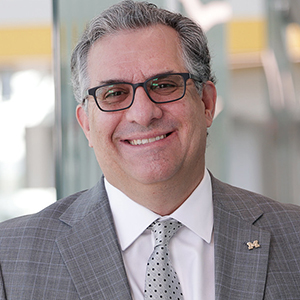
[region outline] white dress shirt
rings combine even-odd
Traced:
[[[213,220],[213,210],[211,180],[208,171],[205,169],[205,175],[202,181],[186,201],[175,211],[169,216],[162,217],[141,205],[133,201],[105,180],[105,184],[117,232],[123,255],[124,262],[131,289],[132,296],[134,300],[143,300],[144,283],[146,270],[146,264],[154,248],[154,238],[152,232],[147,227],[154,221],[159,218],[167,218],[171,217],[179,221],[184,225],[175,235],[170,241],[169,248],[172,264],[177,273],[182,289],[185,300],[215,300],[214,259]]]

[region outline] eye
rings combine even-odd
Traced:
[[[102,102],[113,103],[122,101],[126,99],[130,93],[130,85],[129,87],[125,85],[120,84],[114,84],[116,85],[111,85],[102,87],[98,89],[96,95],[97,95],[97,99]]]
[[[126,94],[126,91],[118,90],[110,90],[104,95],[104,99],[118,97],[123,95]]]
[[[157,83],[153,83],[151,87],[152,87],[152,90],[159,89],[165,89],[172,88],[176,87],[176,84],[169,82],[155,82]]]
[[[150,89],[152,91],[159,94],[170,93],[174,92],[178,87],[178,84],[175,82],[170,80],[164,79],[160,79],[162,80],[153,81],[151,82]]]

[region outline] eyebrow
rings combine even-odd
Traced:
[[[130,83],[130,84],[132,83],[125,80],[119,79],[110,79],[101,81],[98,82],[99,86],[106,85],[114,84],[119,83]],[[170,71],[158,73],[153,75],[154,76],[147,77],[145,81],[149,79],[164,75],[170,75],[168,74],[178,73],[171,70]]]
[[[99,86],[106,85],[108,85],[118,83],[129,83],[123,80],[117,79],[113,80],[115,79],[110,79],[108,80],[98,82]]]

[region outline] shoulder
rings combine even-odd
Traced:
[[[58,236],[66,233],[74,225],[79,222],[92,212],[99,210],[99,218],[103,217],[107,212],[109,210],[107,196],[102,178],[95,186],[90,189],[78,192],[59,200],[37,213],[8,220],[4,222],[0,223],[0,243],[5,239],[19,238],[28,237],[54,240]]]
[[[265,209],[273,211],[276,210],[289,210],[297,212],[295,213],[300,213],[300,206],[293,204],[283,203],[269,198],[260,194],[244,189],[225,183],[211,176],[212,180],[213,197],[218,201],[222,201],[230,203],[232,202],[237,204],[240,203],[249,203],[253,204],[255,203]]]
[[[296,223],[297,224],[300,232],[300,206],[292,204],[284,203],[279,202],[259,194],[224,183],[212,177],[213,197],[215,202],[224,209],[241,216],[242,218],[251,220],[252,216],[256,216],[255,221],[257,225],[265,226],[275,228],[277,227],[284,228],[288,227],[293,229]]]
[[[85,192],[83,191],[79,192],[59,200],[37,213],[31,215],[27,215],[11,219],[0,223],[0,241],[6,237],[10,238],[23,236],[25,234],[37,233],[49,228],[53,230],[58,229],[63,229],[60,220],[61,215]]]
[[[277,245],[280,250],[282,245],[298,245],[300,238],[300,207],[296,205],[278,202],[259,194],[243,189],[232,186],[222,182],[212,177],[214,209],[215,218],[227,216],[230,221],[234,216],[245,222],[270,233],[271,237],[272,250]],[[295,251],[295,247],[291,247],[292,251]],[[300,252],[297,256],[300,257]]]
[[[0,224],[0,254],[1,266],[3,274],[9,274],[11,269],[18,268],[17,264],[21,263],[33,266],[36,260],[43,259],[43,261],[51,261],[55,257],[59,257],[58,250],[56,243],[56,239],[63,235],[68,235],[71,227],[60,220],[61,216],[73,205],[83,192],[80,192],[67,197],[56,202],[39,212],[31,215],[23,216],[5,221]],[[36,253],[42,254],[43,258]]]

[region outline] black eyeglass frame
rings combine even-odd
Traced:
[[[133,90],[132,100],[131,101],[129,105],[123,108],[118,109],[108,110],[101,108],[97,100],[96,96],[96,92],[99,88],[107,86],[114,84],[115,83],[111,83],[98,86],[89,89],[88,88],[86,97],[83,100],[83,104],[89,95],[93,97],[97,106],[101,111],[106,112],[113,112],[125,110],[131,107],[133,103],[134,102],[136,89],[139,87],[143,87],[143,88],[146,93],[148,97],[153,103],[160,104],[169,103],[177,101],[181,99],[185,96],[186,90],[186,83],[188,79],[192,79],[199,82],[203,81],[198,77],[190,73],[167,73],[151,77],[144,82],[138,83],[132,84],[134,83],[124,82],[116,82],[116,84],[128,84],[132,86]],[[147,89],[147,83],[152,80],[159,77],[163,76],[167,76],[168,75],[179,75],[183,78],[184,82],[184,90],[182,96],[173,100],[158,102],[152,99]]]

